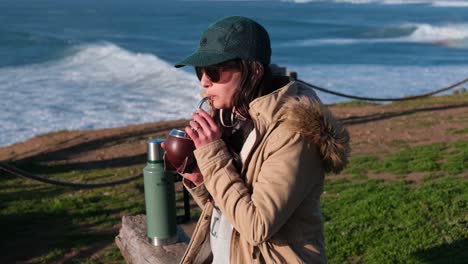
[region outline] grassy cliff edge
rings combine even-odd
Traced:
[[[406,102],[381,105],[354,102],[329,106],[331,110],[344,122],[351,135],[352,152],[349,165],[341,174],[327,176],[322,202],[325,225],[327,253],[330,263],[448,263],[463,263],[468,257],[468,214],[468,94],[436,97]],[[0,263],[125,263],[113,241],[118,232],[121,216],[144,213],[143,179],[115,187],[80,190],[56,186],[16,177],[0,171],[0,217],[3,229],[3,238],[0,243]],[[144,165],[147,139],[165,136],[171,128],[185,127],[187,119],[91,131],[60,131],[39,136],[25,142],[0,148],[0,160],[32,173],[72,182],[97,182],[113,180],[140,173]],[[194,204],[192,212],[196,219],[199,211]],[[178,206],[182,203],[179,193]]]

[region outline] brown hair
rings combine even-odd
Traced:
[[[240,90],[235,94],[234,99],[234,105],[239,113],[240,114],[245,117],[249,117],[248,111],[250,102],[257,98],[272,92],[271,73],[269,66],[256,61],[249,61],[242,60],[240,63],[242,73],[242,77],[240,85]]]
[[[215,110],[214,117],[216,121],[222,130],[222,137],[231,153],[234,160],[234,164],[239,171],[243,165],[239,154],[245,140],[253,127],[253,123],[249,114],[249,104],[257,98],[270,93],[273,91],[272,82],[272,74],[269,65],[265,65],[257,61],[235,60],[236,61],[241,72],[241,79],[240,86],[237,92],[234,94],[233,103],[236,113],[232,114],[233,109],[225,109],[225,111]],[[237,121],[245,119],[239,131],[233,136],[233,130],[226,127],[221,123],[227,124],[227,126],[234,126]],[[237,119],[237,120],[231,120],[231,116]],[[220,122],[222,118],[224,121]]]
[[[272,81],[272,74],[269,65],[265,65],[257,61],[235,60],[236,61],[241,72],[241,76],[240,88],[235,94],[233,100],[233,104],[236,110],[236,113],[248,119],[251,119],[249,113],[249,104],[255,99],[273,92]],[[214,114],[218,119],[222,118],[226,119],[226,117],[220,117],[219,110]],[[225,115],[230,116],[232,109],[226,111]],[[230,125],[230,120],[228,122]]]

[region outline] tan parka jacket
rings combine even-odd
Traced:
[[[346,164],[349,151],[349,134],[343,127],[320,102],[313,91],[297,82],[291,82],[270,94],[258,98],[251,102],[249,111],[254,123],[254,128],[243,147],[242,152],[246,153],[241,174],[236,171],[229,151],[221,139],[195,150],[195,155],[204,180],[203,184],[188,190],[203,210],[181,263],[210,263],[212,259],[209,234],[213,204],[208,198],[210,194],[216,205],[233,226],[233,231],[230,249],[230,263],[326,263],[322,216],[320,208],[320,196],[323,191],[324,173],[328,171],[340,171]]]

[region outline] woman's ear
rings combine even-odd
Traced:
[[[255,74],[260,77],[262,76],[264,72],[264,68],[262,64],[257,62],[255,66]]]
[[[255,81],[261,79],[264,73],[264,68],[262,64],[258,62],[255,62],[254,67],[253,73],[251,78]]]

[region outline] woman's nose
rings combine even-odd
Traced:
[[[202,87],[207,88],[211,86],[212,84],[211,80],[208,77],[205,73],[203,73],[201,78],[200,83]]]

